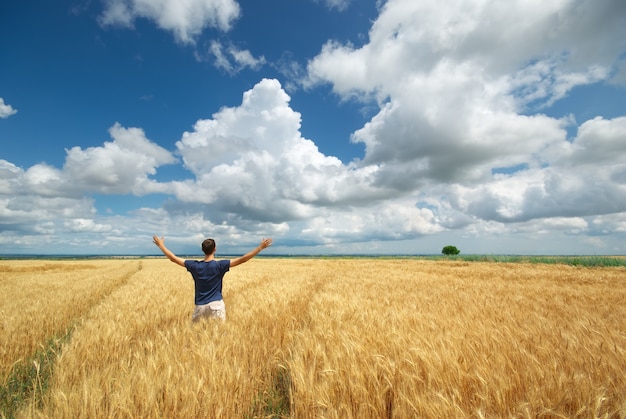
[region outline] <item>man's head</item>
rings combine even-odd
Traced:
[[[214,253],[215,251],[216,245],[215,241],[211,238],[208,238],[202,242],[202,250],[204,254],[208,256]]]

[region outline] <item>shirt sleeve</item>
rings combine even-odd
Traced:
[[[230,267],[230,260],[224,260],[220,261],[220,267],[223,274],[224,274],[229,271]]]

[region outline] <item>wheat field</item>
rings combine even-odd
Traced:
[[[359,418],[626,417],[626,270],[622,268],[587,268],[552,265],[407,259],[257,258],[228,272],[224,281],[227,322],[213,320],[191,325],[193,283],[187,271],[163,258],[128,260],[40,261],[0,261],[0,303],[2,346],[0,369],[5,386],[15,366],[23,363],[52,336],[69,330],[69,336],[52,356],[54,370],[44,386],[36,376],[31,385],[46,390],[26,400],[11,414],[17,417],[76,418],[186,417],[231,418],[279,417],[308,418]]]

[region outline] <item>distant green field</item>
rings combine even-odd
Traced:
[[[436,260],[451,260],[471,262],[522,263],[545,264],[560,264],[572,266],[591,267],[626,267],[626,256],[568,255],[500,255],[461,254],[452,256],[447,256],[439,254],[421,255],[383,255],[351,254],[307,255],[269,255],[258,255],[259,258],[274,258],[287,259],[291,258],[304,259],[413,259]],[[161,255],[100,256],[94,255],[0,255],[0,260],[68,260],[103,259],[147,259],[155,258],[162,259]],[[183,257],[192,258],[199,258],[199,255],[184,255]],[[220,255],[221,258],[228,258],[228,255]]]
[[[455,256],[437,256],[436,259],[457,260],[464,261],[512,263],[526,263],[549,264],[561,264],[573,266],[592,267],[626,267],[626,256],[531,256],[509,255],[457,255]]]

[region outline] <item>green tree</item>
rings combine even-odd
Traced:
[[[450,245],[446,245],[448,246],[444,246],[442,250],[442,254],[449,256],[450,255],[456,255],[460,253],[460,250],[456,248],[457,247]]]

